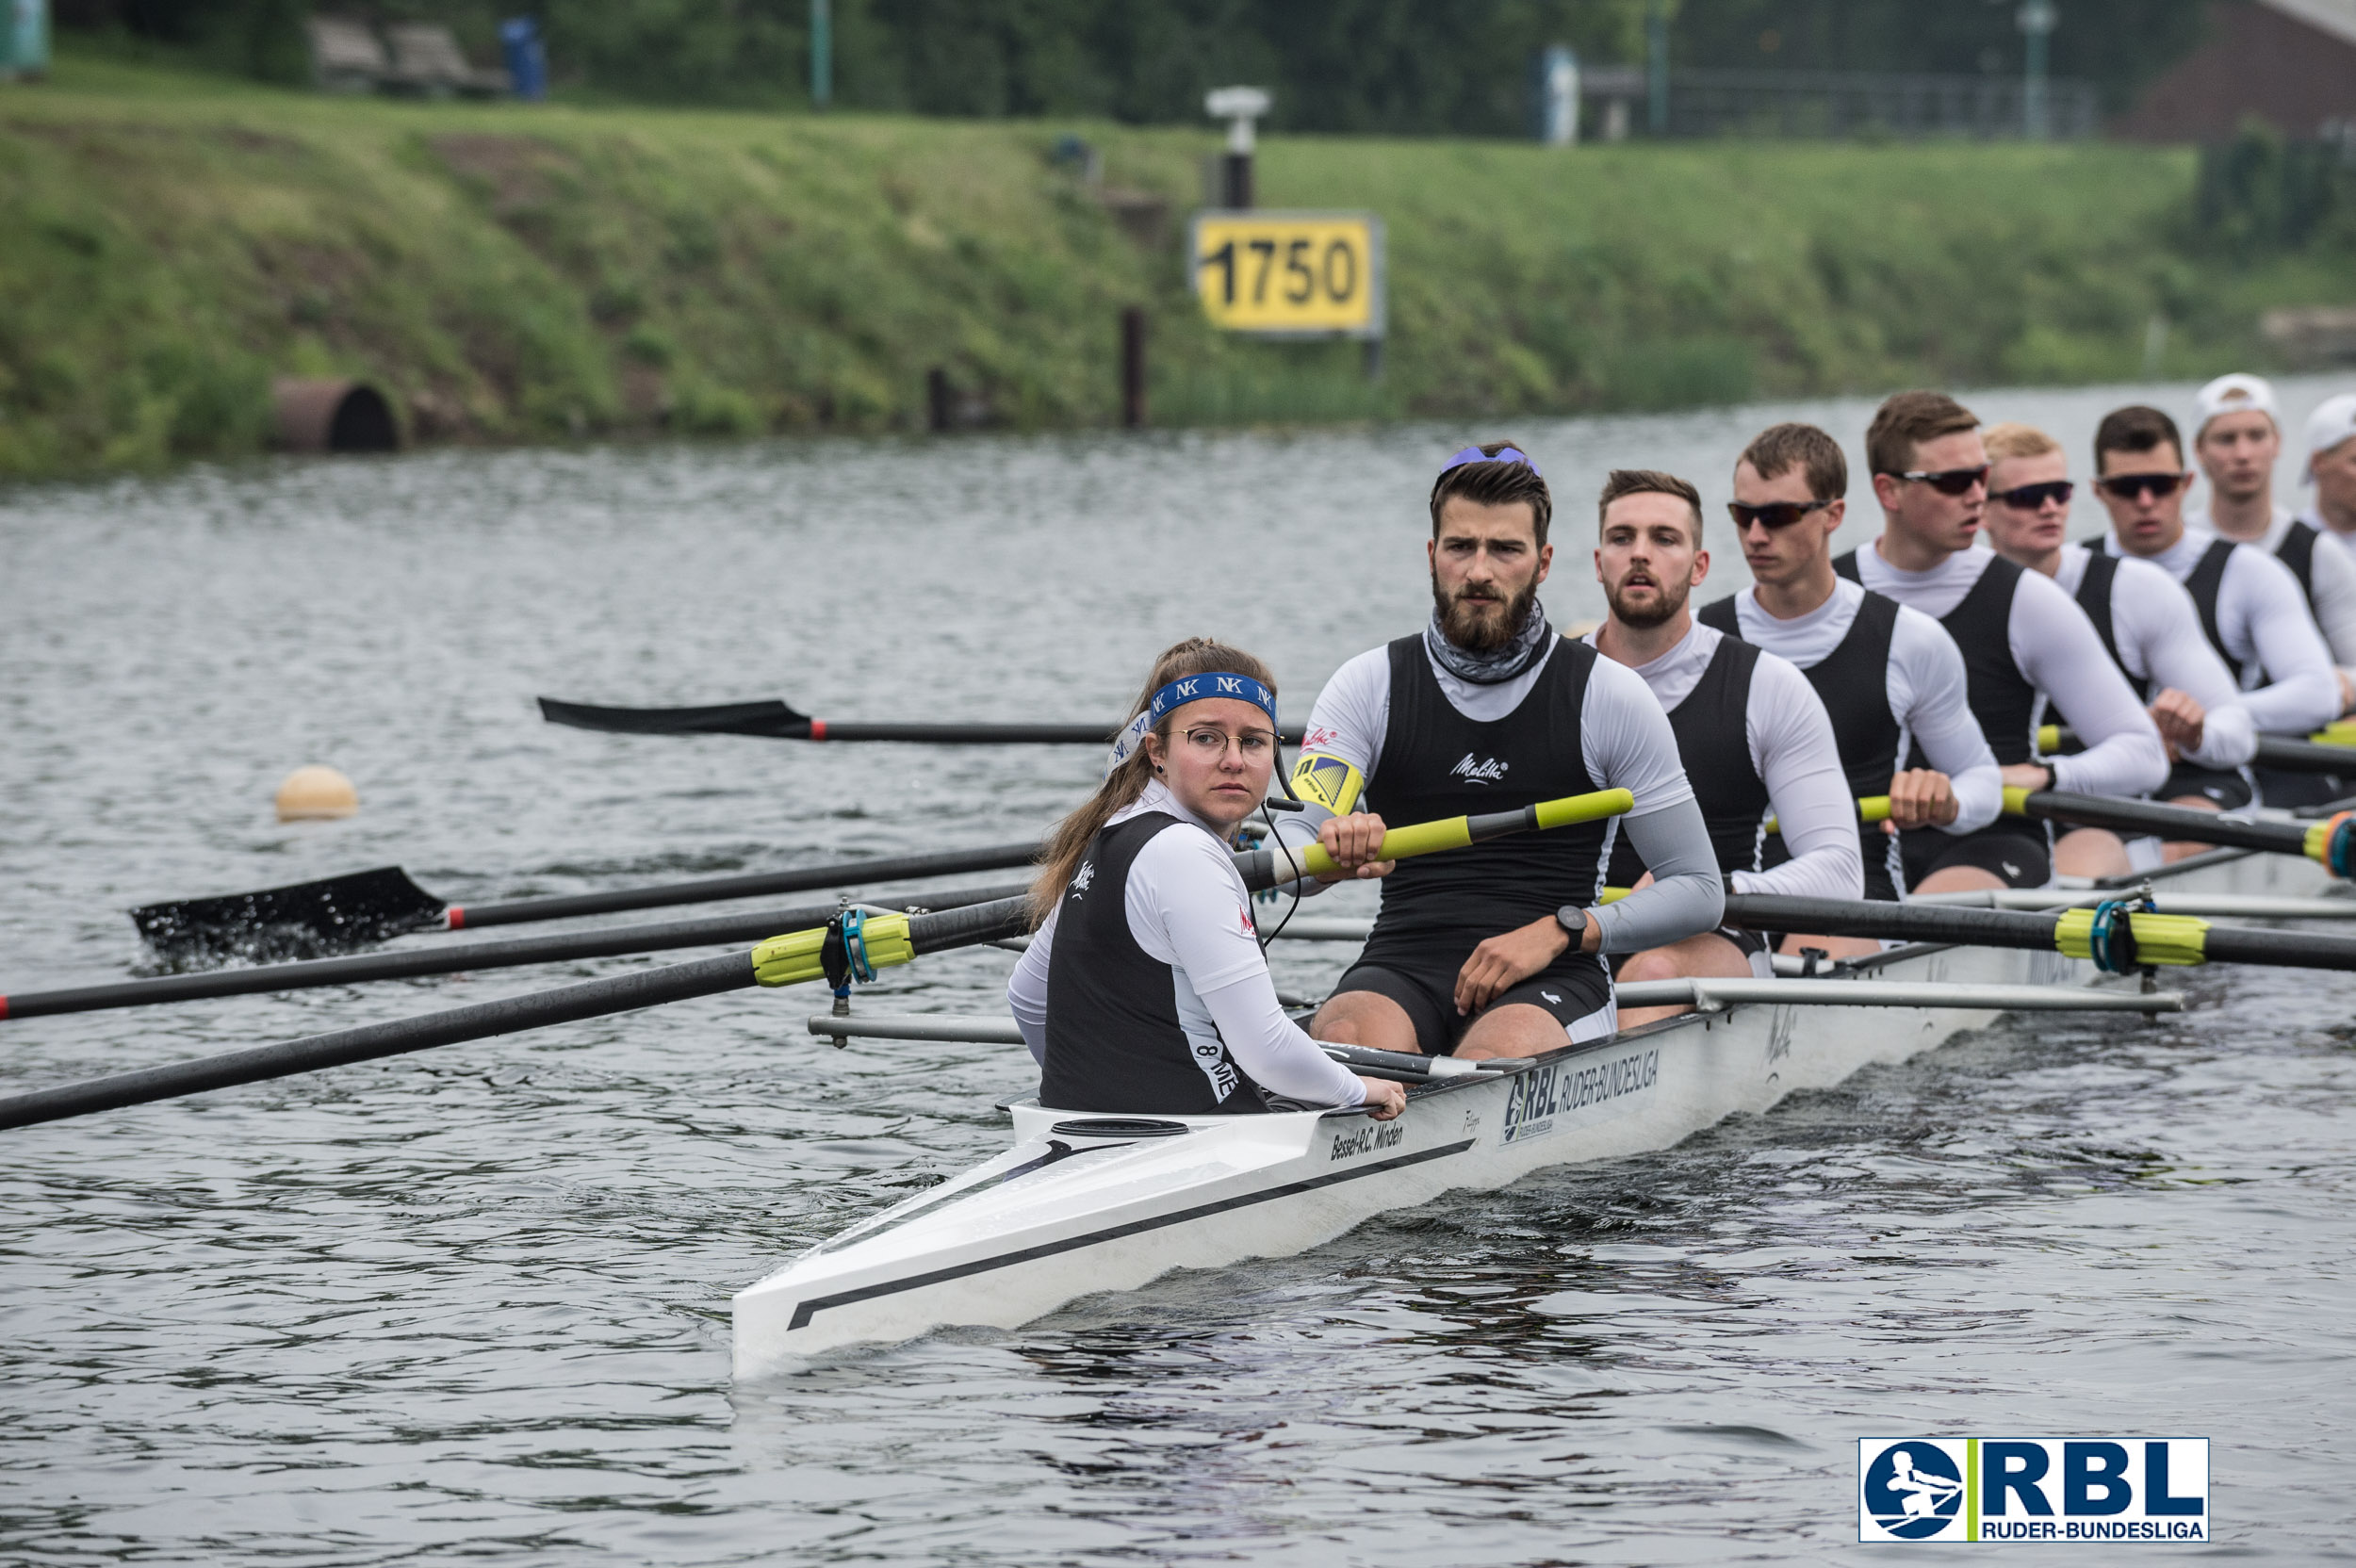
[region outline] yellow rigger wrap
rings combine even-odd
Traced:
[[[764,987],[778,987],[823,979],[822,952],[835,927],[831,925],[775,937],[754,948],[751,956],[758,983]],[[916,956],[909,937],[908,916],[901,914],[877,914],[864,920],[863,938],[869,963],[875,968],[907,963]]]
[[[2211,923],[2198,918],[2145,912],[2128,914],[2137,964],[2161,965],[2191,965],[2205,962],[2205,939]],[[2076,908],[2060,915],[2055,927],[2055,946],[2064,956],[2083,959],[2093,958],[2091,936],[2097,911],[2093,908]]]

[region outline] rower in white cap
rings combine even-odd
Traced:
[[[2253,375],[2234,372],[2211,381],[2198,392],[2193,453],[2211,486],[2205,509],[2187,508],[2186,524],[2235,542],[2252,544],[2279,557],[2298,580],[2311,612],[2329,645],[2338,673],[2340,710],[2356,707],[2356,553],[2319,547],[2326,532],[2272,501],[2272,475],[2282,449],[2279,404],[2269,383]]]
[[[2313,503],[2297,519],[2356,554],[2356,394],[2343,394],[2326,400],[2310,415],[2305,431],[2306,462],[2301,480],[2315,489]]]

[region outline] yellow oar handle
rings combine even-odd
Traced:
[[[2038,752],[2051,756],[2059,752],[2061,745],[2060,734],[2061,727],[2057,725],[2046,725],[2037,728],[2035,740]]]
[[[2200,918],[2138,911],[2128,914],[2137,963],[2152,965],[2193,965],[2206,962],[2205,944],[2211,923]],[[2084,959],[2094,957],[2091,936],[2098,910],[2077,907],[2061,915],[2053,932],[2057,950],[2066,956]]]
[[[1629,791],[1618,789],[1543,802],[1521,810],[1460,817],[1394,828],[1385,833],[1375,858],[1388,860],[1406,858],[1462,847],[1507,834],[1563,827],[1626,813],[1635,804]],[[1300,854],[1299,864],[1311,874],[1326,874],[1341,869],[1320,844],[1310,843]]]

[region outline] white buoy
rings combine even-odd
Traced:
[[[281,783],[274,801],[280,822],[343,819],[356,815],[359,804],[356,792],[349,778],[335,768],[321,765],[308,765],[297,769]]]

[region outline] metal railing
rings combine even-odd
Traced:
[[[2092,83],[2056,78],[2040,85],[2041,106],[2021,77],[1988,75],[1687,69],[1669,72],[1667,134],[1682,138],[1844,139],[1864,136],[2014,139],[2024,137],[2041,116],[2048,136],[2059,139],[2089,139],[2100,130],[2100,105]],[[1582,74],[1582,91],[1591,98],[1643,100],[1647,90],[1641,71],[1606,68]],[[1646,122],[1645,104],[1637,101],[1628,118],[1640,126]]]

